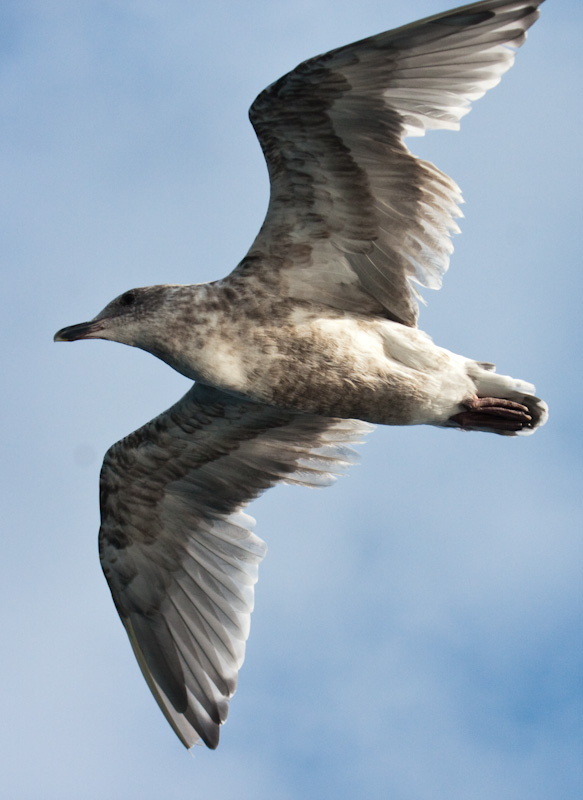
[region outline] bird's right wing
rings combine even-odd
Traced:
[[[279,482],[313,486],[328,485],[357,455],[347,445],[359,440],[372,426],[365,423],[295,413],[239,399],[209,387],[196,383],[176,405],[115,445],[106,453],[101,476],[101,501],[100,558],[112,595],[147,683],[178,737],[189,748],[200,738],[210,747],[216,747],[244,655],[258,565],[266,552],[265,544],[250,531],[254,521],[240,510],[263,490]]]

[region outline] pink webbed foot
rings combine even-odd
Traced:
[[[474,397],[462,402],[467,409],[451,417],[450,421],[462,429],[485,430],[502,433],[513,433],[532,426],[532,417],[527,406],[504,398]]]

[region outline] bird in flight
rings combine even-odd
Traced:
[[[353,43],[308,60],[265,89],[251,106],[250,117],[267,161],[272,190],[266,218],[247,255],[228,277],[207,284],[151,286],[129,290],[114,300],[90,321],[60,329],[54,340],[108,339],[144,349],[195,381],[186,395],[167,411],[111,447],[105,457],[100,478],[100,559],[116,606],[145,679],[174,731],[187,748],[199,740],[215,749],[244,656],[258,566],[267,551],[242,509],[262,491],[280,482],[311,486],[329,485],[355,457],[352,447],[374,423],[390,425],[425,424],[511,436],[529,434],[547,421],[547,408],[529,383],[496,373],[494,367],[441,349],[417,327],[419,286],[438,289],[449,262],[461,197],[457,184],[433,165],[411,155],[404,137],[424,134],[426,129],[458,129],[461,116],[511,67],[543,0],[485,0]]]

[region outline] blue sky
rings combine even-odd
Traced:
[[[498,364],[499,371],[534,382],[552,410],[549,424],[532,438],[516,439],[423,428],[376,430],[361,449],[363,461],[331,489],[312,491],[286,487],[271,491],[251,507],[270,552],[261,567],[247,656],[218,751],[185,752],[148,693],[114,608],[97,559],[98,473],[106,447],[176,401],[189,382],[143,352],[105,342],[53,345],[55,329],[90,318],[118,293],[137,285],[201,282],[226,275],[244,255],[264,216],[268,187],[262,156],[246,114],[257,92],[308,56],[452,6],[428,0],[297,0],[293,3],[244,0],[196,4],[180,1],[7,2],[0,6],[2,145],[3,342],[4,408],[2,607],[2,794],[15,800],[149,799],[282,800],[305,798],[422,800],[538,800],[580,798],[583,790],[582,583],[580,236],[581,28],[583,8],[578,0],[548,0],[513,68],[462,122],[461,133],[438,132],[409,142],[412,150],[434,161],[461,185],[466,201],[462,231],[442,293],[428,292],[420,323],[441,346]]]

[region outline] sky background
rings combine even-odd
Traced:
[[[269,187],[264,162],[246,113],[258,91],[307,57],[453,6],[445,0],[354,0],[76,1],[5,0],[0,5],[1,176],[3,443],[2,476],[0,794],[12,800],[200,800],[348,799],[435,800],[578,800],[583,794],[583,728],[581,404],[581,105],[583,4],[578,0],[548,0],[512,70],[464,119],[460,133],[435,132],[409,146],[450,174],[463,187],[466,215],[442,293],[430,292],[419,322],[439,344],[471,357],[497,362],[499,371],[534,382],[551,409],[550,423],[533,437],[516,439],[427,428],[377,429],[361,448],[362,463],[324,492],[282,486],[251,506],[270,551],[261,567],[247,656],[218,751],[185,751],[149,695],[110,597],[97,557],[99,467],[107,447],[179,399],[189,382],[144,352],[106,342],[54,345],[56,329],[94,316],[111,298],[136,285],[202,282],[222,277],[243,257],[265,214]]]

